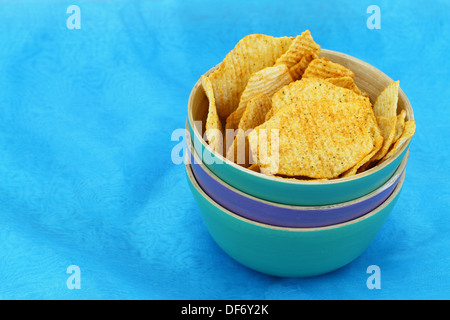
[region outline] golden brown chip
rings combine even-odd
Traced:
[[[376,125],[372,108],[363,101],[341,102],[325,101],[310,101],[300,100],[284,106],[266,122],[256,128],[248,136],[253,158],[257,161],[262,173],[267,174],[276,174],[290,177],[295,176],[304,176],[312,178],[323,178],[330,179],[335,178],[364,159],[374,148],[373,138],[371,132],[378,129],[370,130],[370,125]]]
[[[267,112],[265,117],[265,121],[267,121],[273,116],[274,112],[274,108],[272,106],[268,112]]]
[[[263,123],[265,120],[266,113],[271,109],[271,99],[266,95],[260,94],[249,101],[241,119],[238,128],[237,133],[232,144],[228,149],[227,154],[228,159],[235,162],[240,165],[247,167],[250,165],[250,160],[248,141],[247,135],[251,129],[253,129]]]
[[[205,91],[205,93],[209,101],[209,106],[205,128],[206,130],[205,132],[208,143],[214,152],[219,152],[217,153],[223,154],[223,138],[222,125],[217,113],[213,89],[210,80],[206,76],[201,76],[202,85]]]
[[[405,122],[404,130],[401,136],[389,151],[383,158],[380,162],[381,163],[391,157],[399,150],[408,142],[410,138],[412,138],[415,132],[416,126],[415,122],[414,120],[410,120]]]
[[[238,107],[240,98],[252,74],[273,65],[279,57],[287,51],[293,40],[293,37],[275,37],[259,34],[252,34],[241,39],[234,48],[226,56],[217,70],[208,75],[213,89],[217,111],[219,118],[225,119]]]
[[[289,69],[297,64],[304,58],[310,56],[315,59],[319,57],[320,51],[320,47],[313,39],[309,30],[306,30],[300,35],[294,38],[294,39],[288,50],[280,57],[276,60],[276,65],[285,64]]]
[[[394,138],[397,118],[396,116],[390,117],[376,116],[377,123],[379,128],[381,129],[381,133],[384,139],[383,145],[377,153],[373,157],[370,161],[375,161],[379,160],[385,156],[392,144]]]
[[[399,88],[399,81],[394,81],[386,87],[383,91],[377,98],[375,102],[373,107],[375,116],[390,117],[398,116],[397,115],[398,92]]]
[[[303,57],[300,61],[289,69],[290,74],[294,81],[301,79],[301,78],[309,64],[314,58],[310,55],[306,55],[308,56]]]
[[[371,168],[376,162],[371,160],[377,152],[382,148],[384,142],[384,138],[380,129],[376,118],[372,112],[370,116],[362,120],[367,121],[368,125],[366,127],[369,133],[373,140],[374,148],[369,155],[368,155],[353,168],[342,174],[341,177],[348,176],[362,172],[367,170]],[[355,168],[356,172],[353,170]]]
[[[253,74],[250,78],[244,91],[241,96],[238,108],[229,115],[226,121],[226,129],[237,129],[241,118],[247,106],[247,103],[253,98],[261,94],[271,97],[275,93],[284,86],[292,82],[293,80],[286,65],[282,64],[279,65],[265,68]]]
[[[260,173],[260,169],[258,165],[257,164],[253,164],[249,166],[248,169],[252,171]]]
[[[273,109],[272,113],[275,113],[285,105],[301,100],[314,101],[319,101],[326,100],[340,102],[363,101],[369,106],[371,105],[369,98],[355,93],[348,89],[337,86],[324,79],[316,78],[302,78],[302,79],[294,82],[282,88],[272,96],[272,105]]]
[[[404,130],[406,115],[406,111],[403,109],[399,115],[397,115],[397,120],[396,125],[394,138],[392,143],[395,143],[401,136]]]
[[[355,175],[362,166],[368,163],[372,158],[381,148],[384,140],[381,134],[375,138],[374,142],[374,146],[371,152],[367,155],[359,162],[353,167],[342,174],[341,175],[342,178],[351,176]]]
[[[346,76],[345,77],[331,78],[327,78],[326,80],[331,83],[337,86],[345,88],[351,90],[357,94],[362,95],[367,97],[368,95],[360,90],[357,86],[352,77]]]
[[[349,69],[341,65],[342,64],[335,63],[324,57],[323,58],[313,59],[309,64],[303,75],[304,78],[312,78],[310,77],[323,78],[344,77],[348,76],[352,78],[354,77],[354,73]]]
[[[272,100],[268,95],[264,94],[260,94],[249,101],[249,102],[240,121],[239,125],[239,129],[245,131],[249,129],[252,129],[258,126],[264,122],[266,114],[271,108],[272,104]]]

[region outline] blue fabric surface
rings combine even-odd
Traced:
[[[252,1],[16,1],[0,1],[0,299],[423,299],[450,299],[449,133],[449,74],[450,2],[444,1]],[[314,38],[322,47],[350,54],[373,65],[401,83],[414,108],[417,130],[412,143],[404,188],[394,210],[370,247],[352,263],[332,273],[308,279],[281,279],[254,272],[233,261],[214,243],[204,226],[185,179],[184,166],[172,163],[171,152],[179,141],[171,141],[172,132],[185,126],[189,91],[201,75],[221,60],[243,36],[252,33],[294,36],[309,28]],[[373,3],[381,8],[381,29],[369,30],[365,24],[370,15],[365,11]],[[67,29],[67,6],[77,4],[81,10],[81,29]],[[366,271],[369,265],[378,265],[381,271],[381,289],[368,289],[366,282],[370,275]],[[81,289],[69,289],[66,282],[70,275],[66,271],[70,265],[80,266]]]

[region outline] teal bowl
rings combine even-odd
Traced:
[[[397,201],[404,182],[405,171],[393,192],[386,201],[374,210],[356,219],[343,223],[325,227],[313,228],[285,228],[259,223],[242,217],[226,209],[215,202],[202,190],[196,181],[190,165],[186,165],[186,173],[188,182],[205,225],[210,234],[219,247],[232,258],[246,267],[265,274],[281,277],[309,277],[324,274],[345,266],[362,254],[371,243],[385,222]]]
[[[188,103],[188,115],[189,135],[196,151],[205,165],[219,178],[233,187],[243,192],[264,200],[283,204],[305,206],[315,206],[336,204],[354,200],[370,193],[384,185],[394,174],[407,152],[410,142],[405,143],[396,153],[393,157],[369,170],[351,177],[344,178],[327,181],[297,181],[267,176],[253,172],[228,160],[220,154],[213,152],[204,139],[204,129],[209,103],[199,80],[192,89]],[[372,104],[378,96],[393,80],[379,70],[363,61],[342,53],[323,49],[321,55],[333,61],[341,64],[351,69],[355,74],[355,81],[359,88],[369,94]],[[410,103],[404,92],[399,90],[398,111],[406,110],[406,120],[414,120],[414,114]],[[214,66],[206,75],[215,70],[219,66]]]

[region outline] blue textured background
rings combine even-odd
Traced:
[[[15,1],[0,1],[0,299],[391,299],[450,298],[449,129],[449,71],[450,5],[449,1],[223,1]],[[309,279],[279,279],[254,272],[233,261],[216,246],[205,229],[185,179],[183,166],[171,163],[171,150],[179,142],[170,140],[176,128],[184,128],[188,95],[200,75],[222,60],[242,36],[252,33],[294,36],[310,28],[314,38],[322,47],[343,52],[367,61],[399,81],[415,110],[417,131],[413,140],[404,189],[392,214],[370,247],[354,262],[332,273]],[[81,30],[68,30],[66,8],[72,4],[81,7]],[[381,7],[381,30],[368,30],[366,8],[372,4]],[[368,290],[366,268],[377,264],[381,270],[381,290]],[[68,290],[66,268],[77,264],[81,270],[81,289]]]

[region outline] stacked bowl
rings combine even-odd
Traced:
[[[246,169],[213,152],[204,139],[204,126],[208,110],[208,100],[199,80],[193,88],[188,103],[188,118],[186,124],[187,151],[185,164],[187,179],[206,227],[214,240],[229,256],[247,267],[266,274],[283,277],[305,277],[323,274],[337,269],[349,263],[359,256],[371,243],[391,212],[398,198],[403,185],[409,153],[409,141],[392,157],[371,169],[350,177],[326,181],[299,181],[268,176]],[[345,54],[323,49],[321,55],[354,71],[356,84],[374,100],[393,80],[379,70],[360,60]],[[406,120],[414,120],[413,110],[404,92],[400,88],[397,111],[406,110]],[[214,71],[218,65],[206,73]]]

